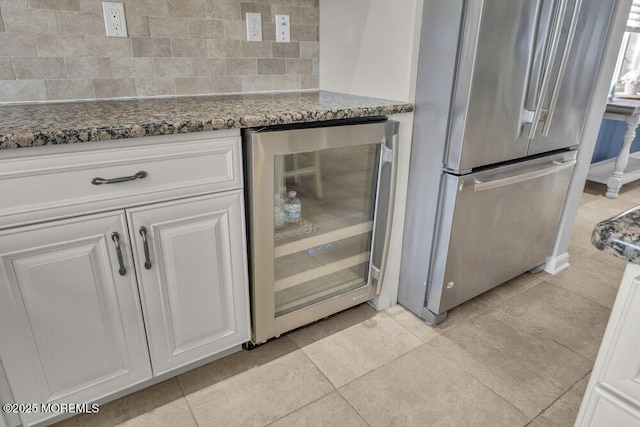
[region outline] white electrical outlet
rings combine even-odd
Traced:
[[[290,42],[290,19],[289,15],[275,15],[276,23],[276,42],[282,42],[286,43]]]
[[[262,34],[261,13],[246,13],[247,37],[247,41],[262,41]]]
[[[103,12],[106,31],[106,35],[112,37],[127,37],[127,30],[125,18],[124,8],[122,3],[106,2],[102,2]]]

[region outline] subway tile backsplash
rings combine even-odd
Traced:
[[[289,90],[318,88],[319,50],[319,13],[318,0],[260,0],[250,1],[228,0],[123,0],[129,38],[105,37],[101,0],[0,0],[0,102],[80,99]],[[247,42],[244,17],[247,12],[262,13],[263,42]],[[290,14],[291,43],[275,43],[275,14]]]

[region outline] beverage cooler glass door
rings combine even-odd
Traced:
[[[245,133],[248,180],[252,278],[251,282],[253,342],[257,343],[375,297],[380,291],[390,231],[395,169],[394,153],[397,142],[397,123],[385,120],[370,123],[283,130],[250,130]],[[290,198],[294,191],[302,209],[299,215],[290,214],[297,201]]]

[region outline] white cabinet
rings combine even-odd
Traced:
[[[612,427],[640,427],[640,321],[640,265],[629,264],[626,269],[594,367],[575,426]]]
[[[246,310],[247,289],[246,266],[244,262],[245,244],[243,217],[243,195],[240,190],[216,195],[204,196],[134,208],[127,211],[134,250],[154,374],[159,375],[248,340],[249,325]]]
[[[3,367],[0,362],[0,402],[14,402],[15,399],[13,399],[4,371]],[[15,427],[21,425],[17,414],[4,412],[5,411],[0,410],[0,427]]]
[[[149,385],[190,367],[237,349],[250,338],[245,228],[239,132],[222,131],[104,143],[84,144],[76,150],[69,146],[0,153],[0,189],[7,194],[0,206],[0,364],[4,369],[14,403],[89,403]],[[55,414],[21,413],[21,422],[26,425],[60,419]],[[0,394],[5,404],[8,392]]]
[[[85,402],[123,389],[152,377],[148,358],[143,321],[128,242],[125,212],[119,211],[13,229],[0,232],[0,357],[16,403],[56,403]],[[120,276],[118,256],[112,236],[120,237],[123,262],[127,271]],[[21,414],[24,424],[35,421],[45,414]]]

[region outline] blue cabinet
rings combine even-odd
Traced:
[[[594,151],[591,163],[595,163],[604,160],[614,158],[618,155],[627,126],[625,122],[606,119],[603,119]],[[637,133],[631,148],[631,152],[640,151],[640,138]]]

